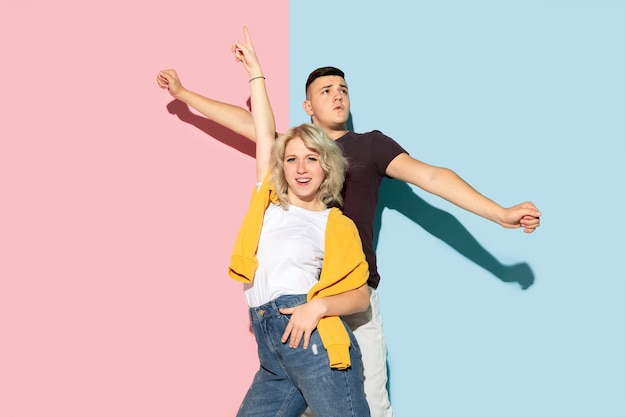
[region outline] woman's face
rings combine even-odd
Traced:
[[[312,210],[321,210],[326,208],[317,199],[318,192],[322,183],[325,178],[325,174],[320,164],[320,158],[318,153],[306,147],[301,138],[295,137],[286,144],[285,153],[283,160],[284,164],[283,170],[288,187],[288,191],[289,203],[296,206]]]

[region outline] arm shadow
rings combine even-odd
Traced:
[[[255,157],[255,144],[246,138],[234,132],[203,116],[192,113],[187,105],[181,101],[175,99],[167,105],[168,112],[176,116],[182,121],[194,126],[208,135],[225,144],[253,158]]]
[[[527,263],[519,263],[511,265],[504,265],[483,247],[455,217],[449,213],[431,205],[417,195],[408,183],[394,179],[384,178],[380,190],[379,201],[374,224],[374,248],[378,245],[379,234],[382,223],[382,213],[385,208],[397,211],[420,226],[430,234],[440,239],[466,258],[488,271],[503,282],[510,283],[518,283],[522,289],[526,289],[533,285],[535,279],[533,272]]]

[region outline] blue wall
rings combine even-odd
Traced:
[[[335,1],[321,0],[314,3],[295,1],[290,4],[290,124],[308,121],[301,107],[306,76],[314,68],[330,64],[344,69],[351,90],[353,127],[357,132],[378,129],[399,141],[416,159],[452,168],[480,191],[506,207],[530,199],[543,211],[542,227],[532,235],[504,229],[411,186],[389,180],[383,185],[377,249],[382,277],[380,293],[389,351],[391,398],[397,417],[626,417],[626,289],[624,265],[623,160],[626,131],[626,1]],[[515,279],[532,285],[523,291]]]

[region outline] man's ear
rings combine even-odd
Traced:
[[[308,100],[305,100],[303,103],[303,108],[306,113],[310,116],[314,115],[313,114],[312,106]]]

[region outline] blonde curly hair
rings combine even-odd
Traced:
[[[289,206],[287,190],[288,186],[284,173],[284,156],[287,143],[294,138],[300,138],[306,147],[319,154],[320,166],[326,175],[317,194],[317,200],[327,207],[343,205],[342,190],[348,161],[343,157],[340,147],[322,129],[315,125],[306,123],[292,128],[285,133],[279,136],[272,146],[270,167],[272,171],[270,179],[281,203],[285,209]]]

